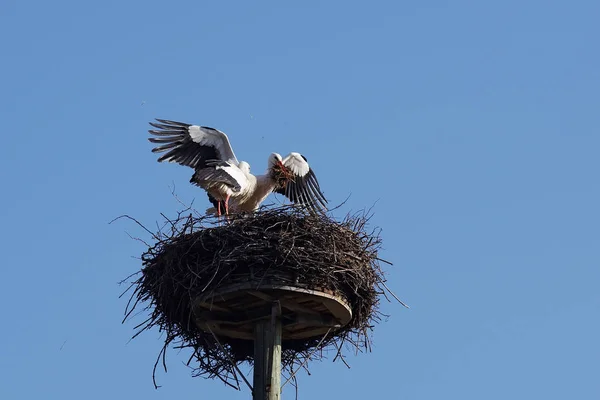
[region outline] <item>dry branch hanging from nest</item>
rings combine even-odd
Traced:
[[[165,341],[154,368],[161,362],[166,370],[165,354],[168,346],[193,350],[187,364],[193,366],[196,376],[220,379],[238,389],[237,365],[246,361],[251,362],[253,354],[253,341],[240,338],[235,338],[201,329],[203,316],[195,312],[194,306],[197,299],[238,283],[257,285],[273,284],[324,291],[342,297],[351,309],[351,319],[343,326],[328,330],[326,335],[292,339],[282,338],[282,368],[291,371],[309,359],[321,359],[324,355],[322,351],[330,347],[335,353],[334,359],[344,360],[343,350],[348,347],[356,351],[370,350],[369,332],[382,315],[378,312],[379,296],[384,293],[385,281],[377,253],[381,243],[379,231],[366,231],[369,216],[365,214],[348,215],[341,223],[325,216],[308,215],[296,206],[261,209],[252,215],[232,216],[228,224],[218,225],[213,217],[198,216],[186,210],[173,219],[166,219],[165,225],[153,237],[155,242],[142,256],[143,268],[129,288],[133,290],[126,308],[125,322],[140,306],[149,311],[148,318],[136,327],[136,335],[155,326],[165,333]]]

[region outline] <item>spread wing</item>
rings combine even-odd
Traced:
[[[226,161],[238,166],[238,161],[232,149],[227,135],[217,129],[168,120],[155,119],[159,122],[150,122],[151,126],[158,129],[149,130],[149,134],[156,135],[147,140],[158,145],[151,151],[156,153],[167,152],[158,158],[159,162],[165,161],[178,163],[196,169],[206,168],[206,161],[213,160]]]
[[[292,177],[283,188],[276,189],[275,192],[284,195],[293,202],[308,206],[310,209],[323,212],[327,209],[327,201],[321,191],[318,181],[314,172],[310,167],[305,157],[298,153],[292,152],[283,159],[283,164],[291,173]]]
[[[241,171],[239,167],[229,162],[213,160],[206,161],[206,168],[196,169],[195,172],[190,181],[192,183],[199,186],[210,185],[221,183],[227,186],[235,193],[236,193],[248,186],[248,177]]]

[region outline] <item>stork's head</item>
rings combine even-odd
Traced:
[[[273,180],[276,182],[279,187],[284,187],[291,178],[292,176],[290,171],[283,163],[281,155],[277,153],[272,153],[269,158],[268,172]]]
[[[281,154],[276,153],[272,153],[269,157],[268,164],[268,168],[271,169],[274,167],[283,167],[282,158]]]

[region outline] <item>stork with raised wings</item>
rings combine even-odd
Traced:
[[[293,202],[305,205],[312,210],[321,212],[327,209],[327,201],[320,189],[315,173],[310,167],[305,157],[298,153],[293,152],[283,158],[277,153],[273,153],[269,156],[266,174],[256,176],[250,173],[250,165],[246,162],[237,160],[226,134],[214,128],[161,119],[155,119],[159,122],[149,122],[153,128],[148,132],[157,137],[150,137],[149,141],[159,145],[151,150],[156,153],[165,152],[158,160],[178,163],[195,169],[190,182],[206,190],[211,201],[217,209],[217,216],[222,214],[221,207],[223,203],[225,214],[230,212],[230,200],[234,212],[250,212],[256,210],[271,192],[275,192],[284,195]]]

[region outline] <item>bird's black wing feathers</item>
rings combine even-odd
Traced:
[[[295,175],[292,180],[289,180],[284,187],[276,189],[275,192],[285,196],[294,203],[304,205],[314,211],[324,212],[327,208],[327,201],[320,189],[316,176],[313,170],[309,168],[309,172],[303,176]]]
[[[202,186],[202,183],[222,183],[230,187],[234,192],[238,192],[241,188],[240,184],[229,174],[221,168],[204,168],[202,169],[197,169],[190,180],[190,183],[200,186]]]
[[[167,120],[155,119],[159,122],[150,122],[150,125],[155,128],[148,132],[155,136],[147,140],[158,145],[154,148],[151,151],[155,153],[167,152],[158,158],[159,162],[167,161],[176,163],[196,169],[204,168],[207,160],[216,159],[223,159],[227,156],[221,153],[215,143],[216,139],[212,142],[208,140],[203,144],[193,141],[190,132],[191,124]],[[220,139],[223,133],[213,128],[205,127],[200,127],[201,130]]]

